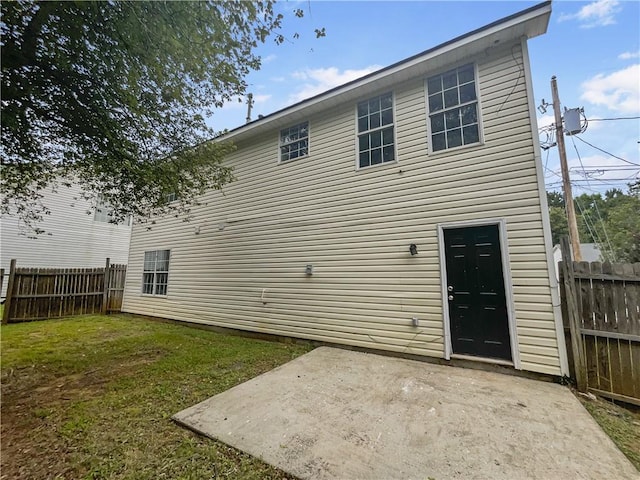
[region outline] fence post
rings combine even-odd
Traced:
[[[10,311],[11,307],[13,292],[13,288],[15,275],[16,263],[16,259],[11,259],[9,275],[7,289],[7,293],[5,302],[4,307],[2,319],[2,324],[7,324],[9,320]]]
[[[104,274],[104,289],[103,293],[102,312],[103,315],[108,313],[109,292],[110,272],[110,259],[108,256],[106,259]]]
[[[573,263],[570,250],[568,237],[564,236],[560,240],[562,259],[563,280],[566,300],[569,326],[577,387],[580,392],[587,392],[586,371],[586,363],[582,341],[582,335],[580,329],[580,323],[577,300]]]
[[[0,268],[0,297],[2,297],[2,288],[4,280],[5,270],[4,268]]]

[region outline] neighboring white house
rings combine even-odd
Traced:
[[[56,191],[50,188],[43,191],[42,203],[51,211],[50,215],[45,215],[43,221],[37,226],[46,232],[36,236],[14,216],[4,215],[0,216],[0,267],[5,269],[5,276],[2,288],[2,298],[6,293],[7,279],[11,259],[16,259],[18,267],[42,267],[61,268],[104,267],[106,257],[111,258],[111,263],[127,264],[131,230],[130,222],[120,225],[109,223],[108,208],[93,208],[91,203],[81,198],[81,187],[75,184],[70,187],[59,186]]]
[[[552,375],[568,374],[551,251],[550,233],[526,40],[546,32],[551,10],[549,1],[457,38],[398,63],[237,128],[222,138],[234,141],[238,148],[226,161],[234,167],[236,180],[220,191],[207,192],[187,223],[175,218],[159,218],[151,229],[134,225],[123,307],[123,311],[216,326],[431,357],[474,359]]]
[[[594,243],[582,243],[580,246],[582,260],[586,262],[595,262],[602,261],[603,259],[600,248]],[[562,260],[562,255],[560,245],[556,244],[553,248],[553,260],[556,277],[559,281],[559,270],[558,263]],[[572,253],[573,258],[573,250],[571,247]]]

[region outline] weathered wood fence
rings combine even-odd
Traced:
[[[562,308],[572,376],[577,380],[578,388],[583,391],[589,391],[610,398],[640,405],[640,263],[629,264],[574,262],[562,261],[560,271]]]
[[[11,261],[2,323],[12,323],[46,319],[73,315],[117,312],[121,309],[126,271],[126,265],[114,265],[107,258],[105,267],[97,268],[17,268],[15,259]]]

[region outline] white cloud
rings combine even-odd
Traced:
[[[600,74],[582,83],[581,85],[583,92],[580,98],[592,104],[596,105],[603,106],[612,111],[623,113],[640,113],[640,63],[612,73],[608,75]]]
[[[637,52],[625,52],[619,55],[618,58],[622,60],[634,59],[635,58],[640,58],[640,51],[635,51]]]
[[[555,118],[553,114],[548,113],[541,116],[537,117],[538,128],[542,128],[550,126],[550,125],[555,123]],[[553,107],[549,106],[551,107],[546,107],[550,109]]]
[[[261,58],[261,62],[263,65],[271,62],[277,59],[277,55],[273,54],[270,54],[266,56]]]
[[[568,145],[571,145],[571,149],[568,148],[569,159],[567,163],[570,171],[570,176],[572,180],[592,180],[592,186],[598,186],[598,181],[609,180],[614,181],[618,181],[622,178],[629,178],[630,183],[638,172],[638,169],[634,169],[634,167],[609,156],[599,154],[578,158],[572,154],[573,146],[568,138]],[[579,151],[582,153],[585,149],[578,145]],[[607,187],[612,186],[607,183]],[[580,145],[580,142],[575,143]]]
[[[268,101],[272,98],[272,95],[268,94],[254,94],[253,97],[254,105],[266,103]]]
[[[617,0],[597,0],[584,6],[576,14],[562,14],[557,21],[576,20],[580,22],[582,28],[592,28],[598,26],[602,26],[611,25],[616,23],[614,16],[621,10],[618,6],[620,2]]]
[[[361,77],[382,68],[377,65],[372,65],[361,69],[349,69],[342,71],[335,67],[312,69],[307,69],[293,72],[291,76],[295,79],[303,82],[289,98],[290,103],[295,103],[326,91],[330,89]]]

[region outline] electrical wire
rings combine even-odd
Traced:
[[[587,229],[589,234],[593,240],[595,240],[598,245],[603,245],[595,227],[594,222],[589,219],[589,215],[587,213],[581,205],[579,200],[576,197],[574,200],[577,207],[580,212],[583,221]]]
[[[550,152],[548,148],[546,151],[546,157],[544,167],[545,171],[546,169],[547,171],[548,167],[549,156]]]
[[[634,116],[632,117],[623,117],[603,118],[598,118],[588,119],[588,121],[612,121],[625,120],[629,120],[640,119],[640,116]]]
[[[506,103],[513,94],[521,79],[524,75],[524,59],[522,63],[518,62],[515,54],[515,50],[518,45],[513,45],[511,48],[511,54],[515,64],[519,69],[519,73],[517,78],[509,94],[505,98],[504,100],[496,111],[496,115],[500,112]]]
[[[595,210],[598,217],[602,226],[603,232],[609,249],[611,253],[611,257],[615,262],[615,256],[611,242],[603,219],[598,207],[597,202],[598,201],[594,201]],[[585,171],[584,166],[581,157],[574,140],[572,135],[571,140],[577,155],[581,167],[584,173]],[[587,177],[584,178],[587,180],[587,184],[590,188],[590,183]],[[600,241],[597,243],[602,244],[602,242]],[[594,227],[595,230],[595,224]]]
[[[626,163],[636,166],[640,167],[640,164],[632,162],[623,158],[613,154],[594,145],[581,138],[581,137],[577,135],[573,135],[577,138],[584,143],[590,146],[595,149],[600,151],[612,157],[620,160]]]

